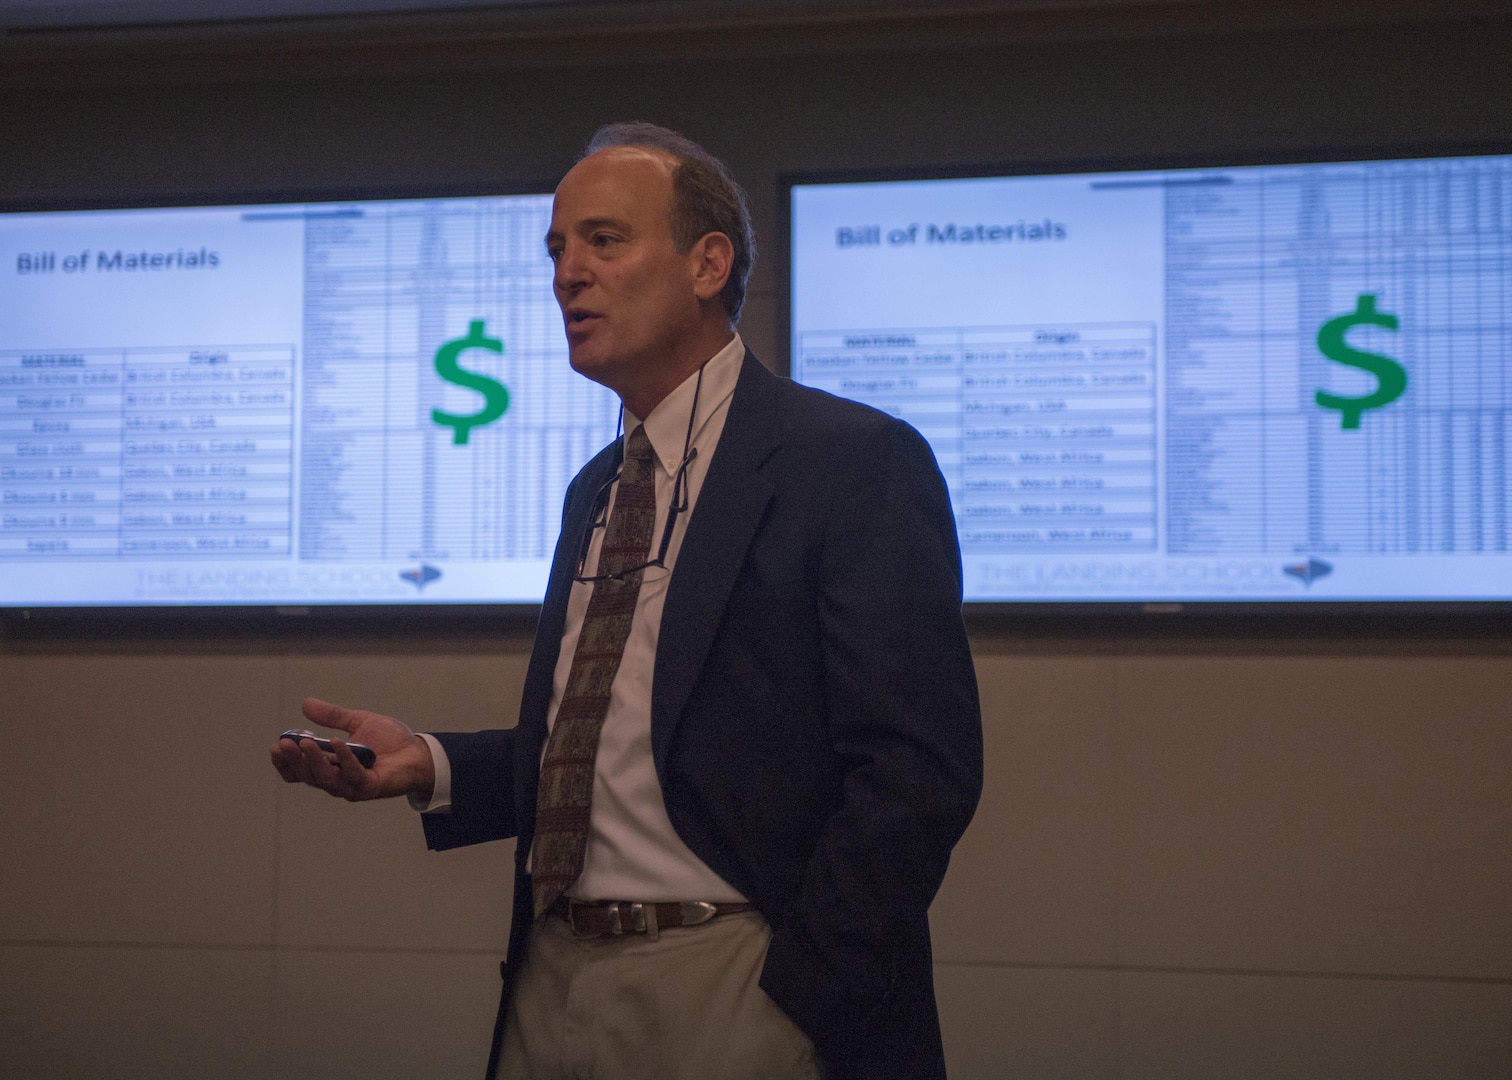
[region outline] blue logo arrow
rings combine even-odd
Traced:
[[[1305,562],[1283,567],[1284,573],[1298,579],[1308,586],[1314,581],[1332,573],[1333,569],[1332,565],[1324,561],[1311,557]]]
[[[415,585],[418,591],[426,585],[442,577],[442,572],[437,568],[428,564],[423,564],[418,567],[402,571],[399,576]]]

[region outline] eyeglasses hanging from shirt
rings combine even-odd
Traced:
[[[582,583],[591,583],[608,580],[622,580],[651,568],[665,569],[674,526],[678,515],[687,512],[689,505],[687,473],[689,466],[697,458],[697,449],[691,445],[704,368],[700,367],[697,376],[681,461],[674,478],[673,490],[656,557],[638,565],[610,574],[589,575],[585,573],[589,553],[595,531],[606,526],[609,518],[611,494],[621,475],[624,450],[623,425],[623,406],[617,426],[616,440],[619,445],[614,475],[602,484],[595,496],[590,522],[581,542],[574,581]]]

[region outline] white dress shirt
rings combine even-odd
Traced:
[[[671,572],[723,428],[746,350],[738,334],[697,375],[691,376],[655,407],[643,423],[659,466],[655,471],[657,513],[649,559],[658,552],[696,398],[689,452],[697,452],[685,475],[687,511],[676,516],[664,568],[648,568],[644,573],[630,632],[610,694],[610,701],[598,745],[584,869],[567,894],[578,898],[647,901],[686,900],[738,902],[746,899],[698,858],[677,835],[668,817],[652,754],[650,713],[653,676],[660,624]],[[591,583],[573,582],[555,672],[547,725],[554,725],[591,594]],[[422,733],[434,755],[436,778],[432,800],[416,809],[440,813],[450,808],[450,765],[437,740]],[[594,574],[605,529],[593,530],[584,574]],[[623,415],[626,439],[642,421],[627,412]]]

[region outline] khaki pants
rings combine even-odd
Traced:
[[[576,939],[563,919],[550,918],[535,930],[509,1006],[497,1080],[821,1080],[811,1042],[757,984],[771,934],[765,920],[755,911],[722,916],[702,925],[663,930],[655,940],[645,935]]]

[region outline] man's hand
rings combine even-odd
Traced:
[[[281,739],[270,748],[271,762],[286,782],[308,784],[349,801],[356,801],[412,794],[429,800],[434,784],[434,766],[428,744],[400,721],[374,712],[347,709],[310,697],[301,705],[304,716],[313,723],[345,731],[355,741],[371,747],[377,756],[372,769],[364,769],[343,739],[334,739],[335,754],[325,753],[312,740]]]

